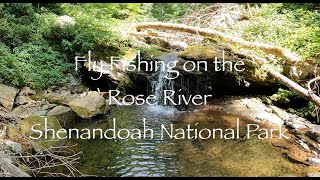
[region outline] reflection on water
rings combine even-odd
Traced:
[[[283,156],[279,150],[271,146],[267,142],[255,139],[245,140],[227,140],[219,139],[201,140],[193,139],[177,140],[166,138],[162,141],[159,137],[161,124],[170,124],[175,123],[175,127],[185,128],[189,124],[199,123],[197,128],[233,128],[238,117],[228,114],[224,114],[220,112],[205,111],[201,111],[190,113],[178,113],[169,108],[165,109],[159,106],[121,106],[112,108],[111,114],[100,121],[95,123],[91,122],[83,122],[79,124],[77,128],[97,128],[106,129],[111,127],[113,118],[117,118],[116,125],[119,128],[138,128],[143,129],[142,119],[146,117],[146,125],[154,130],[155,138],[151,140],[149,139],[142,139],[138,140],[134,139],[118,140],[97,139],[85,140],[71,140],[79,144],[78,148],[82,151],[84,155],[80,162],[79,170],[85,174],[101,176],[270,176],[299,175],[288,161]],[[243,119],[240,125],[244,126],[247,120]]]

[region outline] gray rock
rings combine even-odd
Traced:
[[[289,123],[288,126],[293,129],[299,129],[301,126],[299,124]]]
[[[320,173],[318,172],[310,172],[312,173],[308,173],[307,176],[308,177],[320,177]]]
[[[3,84],[0,84],[0,105],[1,105],[6,109],[10,111],[11,111],[14,105],[15,99],[16,96],[19,91],[19,90],[13,87],[8,86]]]
[[[47,113],[47,116],[53,116],[57,118],[62,126],[67,129],[70,128],[72,128],[75,122],[75,115],[71,108],[64,106],[57,106]]]
[[[19,92],[19,96],[23,96],[34,95],[36,94],[36,91],[33,90],[29,87],[25,87]]]
[[[29,103],[29,101],[26,96],[17,96],[15,102],[19,105],[24,105]]]
[[[76,113],[81,117],[84,118],[84,119],[93,117],[98,115],[103,114],[106,112],[106,107],[109,105],[106,105],[105,99],[97,92],[89,92],[87,96],[76,99],[74,101],[70,102],[69,107]]]
[[[308,160],[308,162],[311,162],[309,163],[315,166],[320,166],[320,159],[316,158],[313,158],[309,157]]]
[[[318,153],[312,150],[311,153],[316,157],[320,156],[319,155]]]
[[[52,104],[46,104],[48,105],[43,105],[41,108],[41,110],[48,110],[53,108],[57,106],[58,105]]]
[[[303,150],[309,152],[310,150],[309,146],[305,143],[301,141],[300,140],[299,144],[302,148]]]
[[[47,100],[46,99],[42,99],[41,102],[42,107],[44,105],[45,105],[49,104]]]

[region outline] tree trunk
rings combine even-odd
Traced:
[[[139,31],[143,29],[157,29],[170,30],[190,33],[193,34],[209,37],[218,37],[224,39],[224,41],[231,43],[237,44],[241,44],[243,46],[247,48],[258,48],[262,50],[267,54],[272,54],[282,58],[286,60],[288,63],[293,64],[301,60],[301,58],[295,55],[287,49],[280,47],[267,44],[263,43],[250,42],[243,39],[226,34],[219,31],[205,28],[201,28],[197,27],[189,26],[182,24],[167,23],[157,22],[150,22],[148,23],[141,23],[136,25],[136,29]]]
[[[316,95],[313,93],[309,93],[309,91],[298,84],[294,82],[285,76],[281,74],[273,69],[270,68],[267,70],[270,75],[280,82],[286,86],[290,89],[294,91],[299,95],[305,99],[310,101],[314,103],[316,106],[320,107],[320,97]]]

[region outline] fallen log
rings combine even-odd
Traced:
[[[141,23],[136,25],[137,32],[138,31],[145,29],[155,29],[170,30],[190,33],[193,34],[209,37],[216,37],[224,39],[224,41],[231,43],[237,44],[241,44],[243,46],[247,48],[258,48],[265,52],[267,54],[272,54],[276,56],[280,57],[286,60],[289,64],[293,64],[299,61],[301,61],[301,58],[291,52],[287,49],[280,47],[267,44],[247,41],[241,38],[235,37],[216,30],[204,28],[189,26],[182,24],[167,23],[159,22],[150,22],[146,23]]]
[[[298,84],[294,82],[285,76],[278,72],[273,69],[270,68],[267,70],[270,75],[277,80],[290,89],[294,91],[299,95],[305,99],[310,101],[314,103],[316,106],[320,107],[320,97],[313,93],[310,93],[310,91],[304,88]]]
[[[313,93],[311,93],[309,89],[306,89],[301,86],[285,76],[275,70],[271,68],[267,68],[266,70],[269,75],[279,82],[295,92],[303,98],[312,102],[317,106],[320,107],[320,97]],[[258,67],[268,62],[267,61],[267,60],[258,56],[254,55],[243,54],[247,56],[247,57],[251,57],[257,65],[257,67]]]
[[[259,48],[267,54],[272,54],[279,57],[283,58],[287,63],[292,65],[298,63],[302,63],[301,58],[292,53],[290,50],[284,48],[263,43],[250,42],[238,37],[231,36],[222,32],[210,29],[188,26],[183,24],[179,24],[156,22],[150,22],[146,23],[141,23],[136,25],[137,32],[144,29],[155,29],[170,30],[190,33],[208,37],[215,37],[222,38],[224,41],[235,44],[239,44],[247,48]],[[271,68],[267,69],[268,74],[285,86],[294,91],[303,98],[312,102],[317,106],[320,107],[320,97],[314,94],[309,92],[309,91],[293,81],[280,73]],[[268,61],[263,58],[255,56],[258,64],[261,65]],[[303,64],[309,64],[304,62],[303,62]]]

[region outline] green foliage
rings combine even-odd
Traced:
[[[304,58],[319,58],[320,42],[320,15],[319,8],[315,8],[315,5],[292,3],[273,3],[269,4],[259,4],[252,8],[256,15],[248,21],[245,21],[237,23],[234,29],[228,30],[227,32],[250,41],[262,42],[285,47],[299,54]]]
[[[187,3],[153,3],[151,11],[152,15],[158,20],[160,21],[172,19],[181,17],[184,15],[185,15],[187,8],[188,10],[189,4]]]
[[[275,101],[281,103],[289,103],[291,98],[293,98],[295,95],[292,91],[283,89],[281,88],[279,88],[278,92],[269,97],[272,101]]]
[[[123,28],[118,25],[127,26],[131,22],[135,22],[141,15],[140,4],[126,4],[112,3],[106,4],[102,3],[92,4],[88,3],[82,4],[76,4],[60,3],[56,4],[36,3],[0,3],[0,55],[1,59],[0,68],[2,69],[0,73],[0,79],[5,82],[13,85],[20,86],[26,85],[38,89],[44,89],[51,85],[56,85],[66,82],[66,78],[65,74],[71,71],[73,67],[74,57],[86,55],[90,49],[97,58],[104,59],[111,56],[117,56],[121,54],[123,49],[128,47],[129,43],[128,39],[122,37],[118,28]],[[55,22],[59,15],[67,15],[73,17],[76,23],[75,25],[68,25],[60,26]]]

